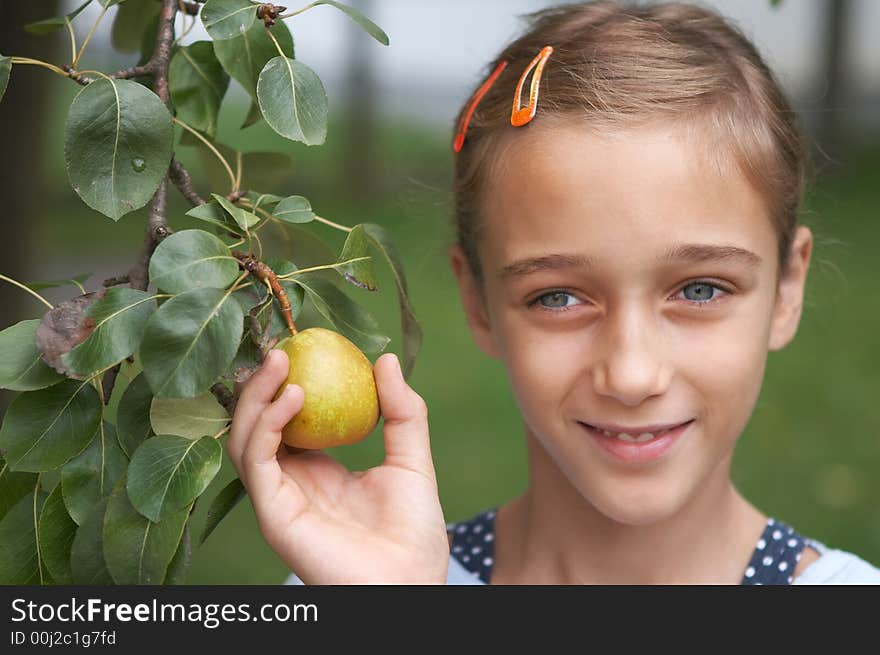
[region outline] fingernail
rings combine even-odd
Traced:
[[[397,355],[393,354],[396,365],[398,373],[402,378],[404,376],[403,375],[400,361]]]
[[[287,384],[283,393],[286,398],[290,398],[295,393],[295,389],[296,385],[291,384]]]

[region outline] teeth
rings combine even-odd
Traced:
[[[667,428],[654,433],[644,433],[636,435],[632,435],[627,433],[615,433],[605,429],[599,430],[607,437],[614,437],[623,441],[640,443],[649,441],[662,435],[673,428]]]
[[[620,433],[616,435],[617,439],[630,442],[634,442],[639,443],[648,441],[654,438],[654,434],[650,433],[645,433],[634,436],[626,433]]]

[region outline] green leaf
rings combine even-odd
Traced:
[[[59,483],[50,494],[43,505],[39,521],[39,536],[40,552],[45,566],[57,584],[72,584],[71,561],[71,549],[78,526],[70,517],[64,503],[61,486]]]
[[[0,332],[0,388],[17,391],[30,391],[44,388],[56,384],[66,378],[45,363],[36,344],[36,332],[41,319],[29,319],[18,323]]]
[[[323,4],[333,6],[347,14],[353,20],[363,29],[375,39],[382,44],[388,46],[389,44],[389,39],[386,33],[377,25],[354,8],[332,0],[320,0],[311,4],[311,7]]]
[[[229,83],[229,78],[215,56],[211,41],[199,41],[185,47],[179,47],[171,59],[169,73],[169,91],[179,119],[196,129],[206,133],[213,138],[216,133],[218,112]]]
[[[239,227],[231,218],[227,212],[217,202],[211,202],[196,206],[185,214],[193,217],[244,237],[246,232]]]
[[[7,57],[0,55],[0,101],[3,98],[8,82],[11,73],[12,63],[11,57]]]
[[[211,392],[191,398],[153,398],[149,417],[155,434],[176,435],[191,439],[218,434],[228,422],[230,418],[225,408],[220,404]]]
[[[247,494],[240,479],[236,478],[227,484],[215,497],[212,501],[208,511],[204,528],[199,541],[199,545],[203,544],[208,537],[225,517]]]
[[[33,490],[17,502],[13,508],[0,520],[0,585],[32,585],[41,584],[39,552],[37,546],[37,519],[41,506],[45,499],[46,494],[40,493],[35,504]]]
[[[86,292],[82,285],[86,280],[90,278],[92,274],[88,273],[84,273],[69,279],[57,280],[36,281],[24,282],[25,286],[35,291],[69,285],[73,285],[78,287],[81,293],[85,294]]]
[[[374,318],[333,284],[314,274],[302,274],[290,279],[295,283],[301,285],[319,313],[325,318],[341,333],[367,354],[376,354],[382,352],[390,340],[387,336],[381,334]]]
[[[142,372],[129,383],[120,400],[117,410],[117,436],[119,445],[129,458],[146,438],[152,435],[152,430],[150,420],[150,411],[153,395],[146,377]]]
[[[142,39],[147,27],[157,20],[161,7],[160,2],[139,0],[132,2],[124,2],[117,11],[113,24],[111,34],[111,42],[114,49],[120,52],[127,53],[139,52],[142,44]]]
[[[0,456],[0,518],[1,520],[17,502],[35,488],[37,480],[37,474],[33,473],[28,473],[14,472],[10,470],[4,458]]]
[[[86,313],[95,323],[90,335],[71,350],[61,356],[62,363],[70,370],[87,378],[121,361],[134,353],[137,349],[141,340],[145,324],[156,308],[155,298],[151,293],[124,287],[113,287],[106,290],[104,297],[91,304]]]
[[[217,194],[211,193],[214,200],[224,209],[240,228],[246,232],[251,227],[259,222],[259,217],[252,213],[235,205],[224,197]]]
[[[0,448],[5,449],[4,456],[12,470],[38,472],[50,470],[63,464],[83,450],[88,444],[98,428],[103,409],[98,392],[88,381],[67,380],[46,389],[22,393],[11,402],[0,428]]]
[[[259,76],[257,86],[257,96],[262,113],[267,122],[279,135],[294,141],[300,141],[308,145],[319,145],[325,142],[327,130],[328,102],[324,88],[319,77],[311,69],[300,62],[291,58],[278,56],[270,60],[264,67]]]
[[[257,21],[250,29],[230,39],[213,42],[215,55],[228,74],[240,84],[252,99],[252,111],[256,105],[256,112],[249,124],[261,118],[257,102],[256,87],[260,72],[268,61],[278,55],[278,50],[267,34],[263,21]],[[291,34],[284,22],[280,21],[271,29],[282,50],[288,57],[294,58],[294,46]]]
[[[361,260],[335,267],[345,280],[358,287],[373,291],[378,290],[378,284],[372,262],[368,257],[370,242],[365,232],[363,225],[357,225],[349,232],[342,250],[337,260],[339,264],[355,259]]]
[[[127,490],[131,502],[140,513],[156,523],[188,506],[203,492],[219,470],[222,459],[222,447],[212,436],[206,436],[195,440],[175,435],[158,435],[143,443],[132,457],[128,472]]]
[[[202,9],[201,18],[205,28],[214,41],[234,38],[246,31],[255,23],[257,6],[246,0],[208,0]]]
[[[100,79],[83,88],[71,104],[65,129],[65,156],[69,180],[75,191],[87,205],[115,220],[126,214],[147,204],[165,176],[172,156],[173,132],[171,117],[165,105],[154,93],[138,83],[128,80]]]
[[[178,547],[190,511],[189,506],[160,522],[153,522],[138,513],[132,504],[126,491],[125,479],[121,479],[109,500],[103,531],[104,553],[109,571],[117,584],[161,584]]]
[[[308,200],[301,196],[295,195],[282,199],[276,206],[273,215],[280,220],[293,224],[306,223],[313,221],[315,217],[310,204]]]
[[[234,358],[243,331],[243,315],[240,304],[229,300],[230,294],[219,289],[203,288],[184,292],[165,302],[152,316],[146,327],[140,351],[145,374],[156,397],[191,397],[204,393],[229,366]]]
[[[254,207],[253,211],[256,213],[257,209],[260,208],[268,209],[271,205],[275,205],[281,201],[282,197],[273,194],[250,191],[247,195],[248,199],[253,203]]]
[[[252,100],[247,114],[241,126],[241,129],[251,126],[263,118],[259,105],[258,100]]]
[[[115,426],[107,421],[103,420],[92,441],[86,449],[62,468],[60,485],[65,505],[72,519],[80,525],[85,521],[92,508],[102,499],[109,497],[116,482],[127,468],[128,460],[118,443]]]
[[[74,584],[96,585],[113,585],[113,580],[109,573],[105,559],[103,528],[108,506],[108,499],[104,499],[94,506],[76,532],[71,549],[70,562],[72,577]]]
[[[413,369],[416,357],[421,347],[422,337],[422,332],[409,299],[402,259],[395,245],[385,229],[377,224],[365,223],[362,226],[367,237],[373,245],[385,259],[391,270],[397,287],[400,312],[403,347],[402,348],[402,369],[404,377],[408,378]]]
[[[148,63],[152,56],[158,36],[160,20],[160,13],[156,13],[152,18],[148,19],[140,25],[141,34],[140,45],[140,55],[136,63],[139,67]],[[154,83],[154,79],[150,75],[139,78],[131,78],[146,85],[148,85],[150,89]]]
[[[24,26],[24,30],[32,34],[39,35],[43,35],[51,33],[64,27],[75,19],[91,2],[91,0],[88,0],[73,11],[65,16],[51,18],[40,21],[27,24]]]
[[[163,585],[181,585],[185,584],[186,577],[191,559],[191,539],[190,522],[187,520],[182,537],[175,553],[168,567]]]
[[[157,247],[150,261],[149,270],[150,280],[160,289],[169,293],[176,294],[201,288],[226,288],[239,276],[240,269],[228,246],[216,236],[202,230],[192,229],[176,232],[162,241]]]

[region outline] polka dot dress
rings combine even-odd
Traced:
[[[494,550],[494,521],[496,510],[490,509],[465,522],[447,525],[447,530],[454,535],[451,551],[452,555],[463,564],[465,568],[487,585],[491,575]]]
[[[757,543],[740,584],[745,585],[788,585],[792,583],[794,571],[805,547],[815,547],[813,540],[802,537],[791,527],[770,517]],[[447,525],[448,532],[453,535],[451,554],[473,575],[488,585],[494,561],[494,520],[497,510],[489,509],[468,520]]]

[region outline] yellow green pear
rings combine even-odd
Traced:
[[[304,403],[302,409],[282,430],[282,439],[287,445],[307,449],[319,449],[356,443],[366,437],[378,423],[379,405],[372,364],[358,347],[345,337],[331,330],[314,327],[299,332],[278,342],[274,348],[285,350],[289,358],[290,365],[287,379],[275,395],[276,400],[288,384],[300,385],[304,391]]]

